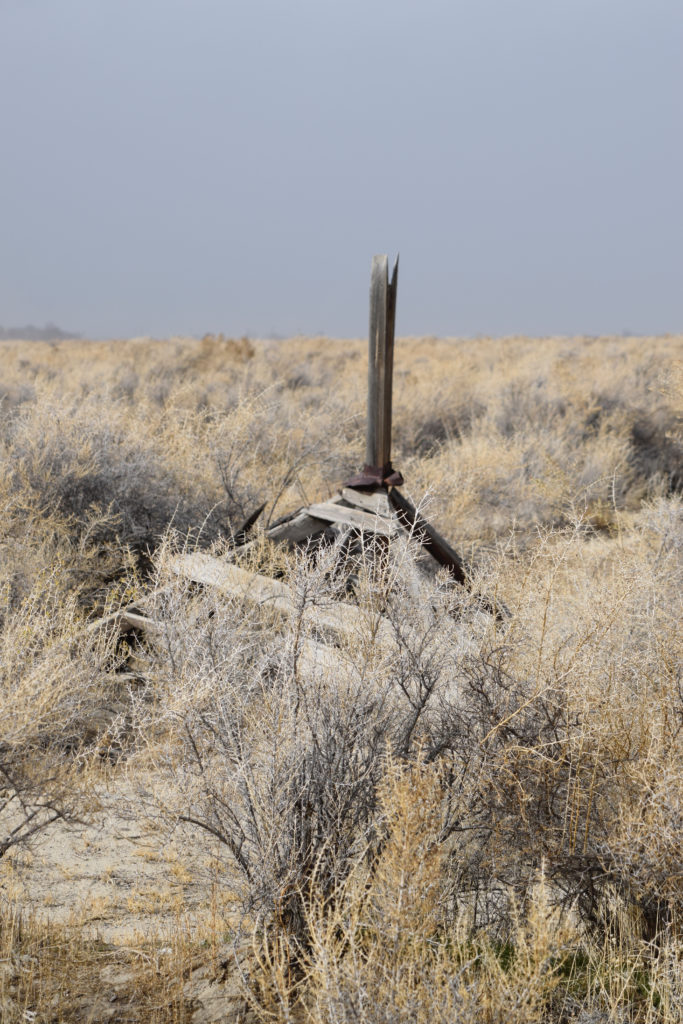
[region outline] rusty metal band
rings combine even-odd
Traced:
[[[344,484],[347,487],[359,489],[377,487],[384,487],[399,486],[403,484],[404,480],[400,472],[394,469],[390,463],[382,467],[365,465],[361,473],[353,477]]]

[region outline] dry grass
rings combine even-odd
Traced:
[[[191,1020],[192,1005],[184,990],[198,947],[180,918],[176,927],[167,935],[159,935],[157,944],[140,942],[127,947],[115,946],[81,935],[77,926],[57,925],[44,918],[24,914],[0,904],[0,1017],[4,1024],[24,1024],[28,1022],[67,1022],[77,1024],[88,1022],[127,1021],[143,1024],[184,1024]]]
[[[472,593],[422,573],[410,544],[357,568],[358,630],[321,652],[315,612],[346,594],[335,547],[315,559],[257,544],[249,565],[285,578],[295,594],[296,613],[286,617],[179,581],[170,567],[177,546],[226,548],[249,514],[265,500],[264,521],[330,492],[360,466],[364,450],[365,343],[316,339],[264,342],[209,337],[166,341],[3,343],[0,400],[0,854],[25,846],[54,819],[98,822],[98,790],[126,770],[135,814],[182,845],[183,821],[201,829],[232,870],[206,874],[207,903],[222,889],[212,931],[186,925],[130,950],[103,948],[85,931],[40,920],[0,896],[0,993],[3,1020],[110,1020],[185,1020],[198,1011],[188,992],[189,964],[203,960],[218,992],[226,977],[239,979],[253,1019],[327,1021],[578,1021],[683,1021],[681,922],[683,883],[683,716],[681,564],[683,464],[681,338],[399,340],[396,355],[394,459],[412,495],[473,566]],[[91,619],[155,590],[156,634],[145,639],[89,628]],[[129,898],[153,921],[166,898],[152,882]],[[180,881],[204,876],[182,855],[158,868]],[[481,610],[478,592],[505,604],[511,614],[502,622]],[[112,971],[124,978],[108,1007],[104,996]]]

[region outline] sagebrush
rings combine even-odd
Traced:
[[[393,457],[423,514],[433,519],[471,566],[467,589],[427,566],[415,540],[366,548],[350,567],[343,539],[319,550],[287,550],[267,544],[257,526],[243,568],[278,577],[294,595],[291,613],[183,582],[174,570],[174,552],[203,547],[226,559],[245,521],[265,501],[260,523],[329,493],[359,468],[364,448],[365,343],[317,339],[265,342],[209,336],[195,339],[2,344],[0,526],[0,851],[9,859],[57,821],[97,822],[99,790],[123,780],[131,811],[163,836],[197,826],[225,860],[220,931],[210,938],[207,969],[238,979],[250,1012],[261,1019],[331,1021],[682,1021],[681,930],[683,791],[681,338],[402,340],[397,341]],[[48,1011],[50,980],[12,994],[8,1020]],[[143,608],[155,627],[121,634],[115,612],[123,606]],[[157,1019],[190,1019],[194,1007],[179,983]],[[341,601],[355,608],[354,629],[335,633],[324,613]],[[142,998],[125,1012],[145,1020]],[[4,928],[18,950],[19,931]]]

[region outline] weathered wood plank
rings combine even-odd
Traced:
[[[259,606],[272,608],[278,612],[288,616],[296,613],[297,607],[295,596],[290,588],[284,582],[245,570],[223,559],[216,558],[203,552],[177,555],[171,562],[172,569],[180,576],[194,582],[215,588],[226,595],[239,598]],[[325,605],[306,605],[302,617],[306,624],[324,632],[349,637],[367,634],[368,616],[362,609],[352,605],[332,601]]]
[[[385,353],[387,318],[388,261],[386,255],[377,255],[373,258],[371,272],[369,338],[368,383],[368,397],[366,447],[366,463],[371,466],[385,466],[385,441],[383,434],[385,419],[384,415],[385,375],[386,364]]]
[[[308,676],[318,676],[326,673],[333,672],[338,675],[351,670],[352,666],[339,649],[306,636],[301,643],[299,663],[302,671]],[[161,623],[147,615],[143,615],[129,608],[124,608],[88,625],[88,631],[113,625],[134,627],[150,637],[158,636],[162,628]],[[118,682],[133,681],[140,678],[138,673],[118,673],[116,677]],[[284,586],[287,605],[281,605],[285,611],[291,611],[291,592]],[[338,620],[334,620],[335,631],[340,632]],[[257,579],[255,593],[259,592]],[[149,599],[153,598],[156,594],[150,594]],[[280,601],[284,593],[280,592]]]
[[[395,317],[397,292],[398,260],[398,255],[394,265],[391,280],[387,285],[386,304],[386,320],[384,346],[385,354],[384,379],[383,383],[384,389],[382,407],[382,430],[383,460],[380,465],[389,467],[391,459],[392,411]]]
[[[309,506],[308,511],[316,517],[334,523],[351,526],[369,533],[390,537],[396,535],[397,527],[395,523],[378,515],[360,509],[347,507],[329,502]]]
[[[347,660],[343,658],[342,653],[339,649],[309,638],[305,638],[301,646],[300,664],[303,671],[308,677],[324,675],[333,672],[336,676],[349,671],[352,667]]]
[[[120,620],[128,626],[147,631],[156,627],[155,621],[150,617],[128,609],[123,609],[120,615]]]
[[[314,538],[329,527],[329,520],[323,519],[317,519],[309,514],[307,509],[301,508],[289,515],[278,520],[265,530],[265,537],[275,542],[284,541],[295,543]],[[258,540],[248,540],[241,544],[237,544],[226,557],[242,556],[251,550],[258,544]]]
[[[289,587],[281,581],[242,569],[225,560],[217,558],[202,552],[195,552],[176,556],[171,560],[171,567],[177,575],[203,585],[213,587],[232,596],[246,597],[252,603],[263,605],[267,604],[280,611],[287,613],[291,610],[292,595]]]
[[[263,512],[267,503],[264,502],[248,517],[240,528],[235,533],[232,539],[233,547],[238,547],[246,543],[249,533],[252,531],[253,527]]]
[[[139,601],[127,606],[118,609],[88,623],[85,629],[85,633],[93,633],[108,626],[119,628],[121,624],[137,628],[144,629],[153,624],[153,620],[144,615],[144,606],[154,599],[154,597],[163,594],[169,587],[163,587],[151,592]]]
[[[351,488],[345,487],[341,491],[341,495],[343,499],[353,506],[378,515],[389,517],[393,514],[390,509],[387,491],[383,489],[375,492],[365,492]]]
[[[266,536],[272,541],[285,540],[295,543],[312,537],[326,529],[328,524],[327,520],[315,517],[309,514],[307,509],[301,509],[291,517],[273,526],[266,530]]]

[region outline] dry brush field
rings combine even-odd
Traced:
[[[299,506],[328,497],[364,463],[367,342],[300,338],[276,342],[208,336],[201,340],[0,342],[0,1020],[25,1021],[309,1021],[315,1024],[683,1022],[683,422],[683,337],[398,339],[395,353],[393,458],[412,500],[468,562],[468,588],[428,568],[413,538],[354,559],[352,579],[342,540],[318,549],[284,549],[265,540],[262,526]],[[263,501],[266,505],[241,566],[285,582],[294,596],[292,613],[183,580],[172,570],[177,551],[205,550],[229,560],[235,535]],[[324,612],[340,601],[358,608],[356,633],[323,637]],[[117,610],[137,604],[155,623],[146,633],[122,624]]]

